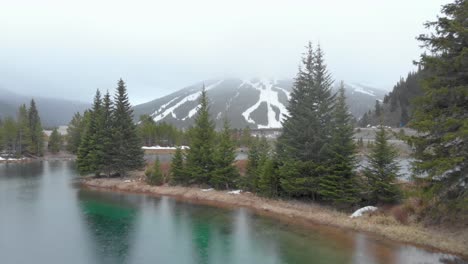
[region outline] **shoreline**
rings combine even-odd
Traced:
[[[237,194],[229,194],[225,191],[204,191],[200,188],[173,186],[150,186],[140,179],[134,177],[125,179],[87,178],[79,180],[82,186],[93,189],[115,192],[120,192],[158,196],[168,196],[180,200],[194,203],[226,208],[233,208],[244,207],[252,210],[259,214],[268,215],[283,220],[304,225],[319,225],[367,233],[382,238],[386,238],[393,241],[421,247],[429,250],[458,255],[464,258],[468,258],[468,230],[454,231],[432,229],[418,225],[404,225],[399,223],[391,217],[377,216],[355,218],[351,219],[347,214],[317,204],[301,202],[292,200],[288,201],[260,197],[248,192]]]

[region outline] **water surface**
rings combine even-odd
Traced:
[[[77,177],[73,162],[54,161],[25,164],[0,164],[0,263],[10,264],[35,263],[132,263],[283,263],[467,263],[453,256],[430,251],[411,246],[386,241],[364,234],[317,226],[308,228],[293,225],[263,216],[257,215],[246,209],[224,209],[181,202],[166,197],[158,198],[146,196],[94,191],[80,188],[75,184]]]

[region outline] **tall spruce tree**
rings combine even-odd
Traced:
[[[114,168],[113,159],[115,155],[114,145],[113,130],[113,113],[111,97],[108,91],[104,97],[102,104],[102,109],[100,119],[100,135],[99,135],[102,154],[100,166],[100,170],[104,172],[108,177],[110,177]]]
[[[396,179],[398,175],[399,168],[396,159],[398,156],[398,152],[388,141],[388,134],[381,122],[377,132],[376,131],[375,143],[371,148],[369,155],[367,155],[368,163],[367,167],[363,170],[368,182],[368,198],[370,202],[375,204],[384,203],[392,203],[398,201],[400,198],[400,191],[396,183]]]
[[[177,146],[174,156],[172,157],[170,174],[172,183],[177,184],[185,185],[189,183],[189,180],[187,171],[185,170],[183,153],[181,148]]]
[[[118,82],[118,86],[114,98],[113,123],[113,146],[114,154],[112,160],[116,172],[118,172],[122,177],[127,171],[131,170],[138,169],[144,166],[143,151],[141,147],[141,141],[138,135],[136,126],[133,122],[133,110],[129,102],[125,84],[121,78]]]
[[[416,136],[412,137],[410,141],[416,148],[415,174],[427,175],[428,191],[434,196],[432,209],[439,209],[451,212],[451,215],[463,220],[468,219],[468,58],[468,36],[467,32],[468,22],[468,0],[456,0],[452,3],[442,6],[442,14],[436,21],[428,22],[424,25],[433,33],[420,35],[418,39],[431,54],[422,54],[419,64],[426,73],[423,83],[423,95],[417,102],[410,126],[419,132]]]
[[[32,154],[38,156],[42,156],[43,154],[44,142],[43,136],[44,137],[41,123],[38,111],[34,99],[32,99],[30,103],[29,112],[28,110],[29,127],[31,135],[31,144],[29,147],[28,151]]]
[[[302,59],[302,67],[300,67],[294,82],[287,109],[288,113],[283,120],[282,124],[283,128],[283,132],[278,140],[277,149],[278,154],[284,159],[303,160],[303,161],[312,159],[315,156],[311,152],[312,141],[314,137],[313,132],[314,128],[318,126],[318,122],[317,117],[312,113],[315,113],[317,104],[314,102],[316,98],[314,78],[314,53],[311,42],[309,42],[306,53]]]
[[[218,189],[228,189],[234,187],[238,183],[239,173],[237,168],[234,164],[236,156],[235,149],[235,144],[231,137],[231,129],[229,123],[227,119],[225,119],[223,129],[219,136],[219,142],[216,147],[214,153],[213,160],[214,164],[214,168],[211,177],[210,182],[212,186]]]
[[[210,184],[210,176],[214,168],[213,159],[215,136],[214,124],[209,113],[209,103],[204,85],[200,97],[200,106],[198,108],[194,126],[191,132],[191,140],[190,147],[187,152],[187,162],[186,167],[191,179],[191,183],[204,184]]]
[[[100,173],[100,167],[102,163],[102,141],[100,136],[102,135],[102,103],[101,94],[99,90],[97,90],[95,95],[92,109],[89,112],[89,118],[86,129],[78,150],[77,161],[78,170],[82,174],[94,173],[98,177]]]
[[[356,146],[353,139],[354,131],[352,124],[352,117],[346,104],[344,85],[342,81],[340,85],[339,93],[333,114],[333,124],[332,139],[330,147],[330,159],[328,162],[327,173],[320,178],[319,183],[319,193],[323,199],[334,203],[349,204],[356,203],[359,199],[359,195],[358,182],[354,170],[356,163],[355,155],[356,151]]]
[[[317,178],[325,169],[321,164],[329,159],[332,125],[331,123],[335,97],[331,90],[332,81],[325,64],[322,51],[320,47],[314,52],[310,42],[306,53],[302,60],[302,64],[296,77],[288,107],[288,113],[283,122],[283,133],[278,140],[277,152],[281,166],[289,169],[279,169],[281,180],[281,187],[288,195],[316,197],[317,187]],[[294,166],[297,169],[291,170]]]

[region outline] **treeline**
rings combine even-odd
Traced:
[[[356,146],[353,139],[352,117],[346,104],[343,83],[338,94],[331,93],[332,81],[325,64],[322,51],[319,46],[315,52],[309,42],[306,55],[302,60],[302,66],[296,77],[288,108],[289,114],[283,122],[283,133],[273,148],[264,138],[253,138],[246,134],[240,137],[249,144],[249,150],[246,176],[241,177],[234,164],[235,158],[235,143],[227,120],[221,133],[215,133],[213,121],[209,114],[208,97],[203,89],[200,99],[200,107],[197,113],[194,127],[189,130],[190,140],[190,147],[184,155],[181,149],[177,149],[171,167],[170,183],[186,185],[205,185],[220,189],[239,188],[271,197],[290,197],[327,202],[338,205],[354,205],[364,202],[368,203],[395,202],[400,198],[399,190],[394,185],[398,169],[395,163],[396,153],[388,143],[386,132],[382,126],[370,157],[370,165],[364,175],[357,175],[356,170]],[[158,162],[147,171],[149,182],[163,183],[159,180],[154,180],[155,175],[161,175]]]
[[[365,127],[369,125],[374,126],[379,124],[382,119],[385,126],[399,127],[403,127],[407,125],[411,118],[414,106],[414,100],[423,94],[421,83],[424,77],[424,72],[421,68],[417,71],[408,73],[407,78],[401,78],[399,82],[394,86],[392,91],[384,97],[383,102],[377,101],[376,102],[374,110],[370,110],[362,116],[358,123],[360,127]]]
[[[44,137],[43,130],[35,101],[31,100],[29,108],[24,104],[19,107],[16,119],[12,117],[8,117],[3,120],[0,120],[0,151],[8,155],[18,156],[42,156],[44,151]]]
[[[188,138],[187,134],[173,125],[165,122],[156,123],[151,116],[147,115],[142,115],[138,124],[138,133],[140,137],[142,142],[142,146],[153,146],[157,145],[161,146],[188,145]]]
[[[137,132],[137,128],[133,121],[133,111],[129,102],[125,84],[120,78],[113,100],[108,92],[102,97],[100,91],[97,89],[92,108],[84,113],[84,115],[76,114],[71,121],[68,129],[69,137],[69,142],[68,149],[77,154],[77,161],[78,169],[81,174],[91,174],[99,175],[103,172],[106,176],[117,175],[125,175],[126,171],[137,169],[144,166],[143,153],[141,146],[141,142]]]

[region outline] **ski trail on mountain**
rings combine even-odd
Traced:
[[[248,123],[256,124],[256,123],[250,116],[252,112],[254,112],[264,101],[267,105],[267,117],[268,123],[265,125],[258,124],[257,123],[258,128],[280,128],[283,115],[287,113],[287,109],[279,100],[278,96],[278,92],[273,90],[272,87],[279,88],[274,85],[276,85],[276,81],[271,82],[271,81],[264,79],[257,82],[253,82],[246,80],[242,82],[241,86],[247,84],[254,88],[260,92],[259,99],[255,104],[242,113],[242,115]],[[279,119],[276,119],[276,114],[273,107],[276,107],[280,110]],[[290,93],[287,93],[288,98]]]

